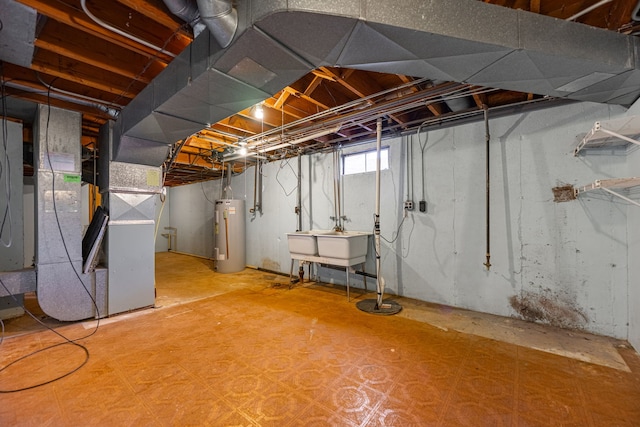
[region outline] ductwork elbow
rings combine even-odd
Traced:
[[[201,20],[205,23],[210,32],[222,48],[226,48],[231,42],[236,32],[238,24],[237,10],[233,8],[231,0],[197,0]]]
[[[170,12],[184,21],[188,23],[195,21],[199,18],[199,11],[198,6],[195,2],[195,0],[163,0]]]

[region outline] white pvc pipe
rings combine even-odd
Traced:
[[[381,149],[382,118],[377,118],[376,135],[376,187],[374,219],[374,241],[376,261],[377,285],[377,296],[376,309],[380,309],[382,305],[382,301],[384,290],[384,280],[381,275],[380,236],[380,223],[379,219],[380,215],[380,195],[381,191],[380,186]]]
[[[590,12],[595,9],[612,1],[613,0],[603,0],[575,14],[568,18],[565,19],[568,21],[572,21]]]
[[[115,27],[101,20],[91,13],[88,8],[86,4],[86,0],[81,0],[81,6],[86,15],[96,23],[104,28],[131,40],[171,57],[175,58],[177,55],[162,48],[158,47],[151,43],[134,36]]]

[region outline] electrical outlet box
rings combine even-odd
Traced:
[[[423,200],[419,202],[419,208],[420,212],[426,212],[427,208],[426,201]]]
[[[414,209],[414,205],[413,201],[409,200],[408,200],[404,202],[404,209],[410,211]]]

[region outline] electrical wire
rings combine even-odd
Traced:
[[[209,198],[206,193],[204,186],[204,180],[202,180],[200,181],[201,189],[206,200],[211,204],[215,205],[215,202],[209,199]],[[200,176],[204,176],[204,171],[202,171]]]
[[[297,183],[290,192],[287,192],[282,183],[279,179],[278,176],[281,171],[285,166],[289,166],[293,174],[296,179],[298,178],[296,173],[292,166],[290,164],[288,159],[284,160],[281,160],[279,166],[278,172],[276,174],[276,180],[284,192],[286,197],[290,196],[293,192],[297,190]]]
[[[0,394],[5,394],[19,392],[32,389],[52,383],[73,374],[83,367],[88,361],[90,357],[88,349],[83,345],[76,342],[87,338],[94,334],[97,329],[97,325],[94,331],[86,336],[71,340],[48,325],[43,322],[23,305],[9,290],[0,278],[0,284],[7,294],[18,304],[23,308],[26,313],[38,323],[63,339],[64,342],[53,344],[41,349],[32,352],[18,358],[0,368],[0,375],[15,364],[45,351],[53,349],[62,345],[73,345],[82,349],[85,354],[85,357],[81,364],[75,368],[52,379],[48,380],[32,385],[20,388],[5,390],[0,388]],[[4,322],[2,325],[3,332],[1,344],[4,338]]]
[[[75,368],[53,379],[18,389],[0,390],[0,394],[18,392],[32,389],[52,383],[73,374],[83,367],[89,360],[90,354],[87,348],[83,345],[77,342],[86,339],[92,336],[98,331],[100,324],[100,313],[96,301],[90,293],[72,262],[70,254],[66,244],[58,215],[55,194],[55,173],[49,155],[49,131],[51,111],[50,96],[50,90],[49,88],[47,100],[47,116],[45,130],[45,151],[50,170],[52,174],[52,195],[53,209],[55,216],[58,229],[65,252],[70,265],[82,287],[89,297],[96,311],[97,320],[95,328],[88,334],[79,338],[71,339],[47,325],[30,312],[11,292],[0,278],[0,284],[7,294],[18,304],[24,309],[26,313],[38,323],[64,340],[64,342],[51,345],[27,354],[19,358],[0,368],[0,374],[4,372],[13,365],[21,361],[48,350],[64,345],[73,345],[83,350],[85,358],[81,364]]]
[[[392,233],[392,237],[395,233],[395,237],[394,237],[390,240],[386,239],[381,233],[380,236],[386,243],[392,244],[397,240],[400,235],[400,231],[404,223],[404,222],[408,215],[407,216],[403,216],[403,218],[394,233]]]
[[[427,131],[424,143],[421,139],[420,135],[420,131],[424,123],[419,126],[417,133],[422,155],[421,158],[421,162],[422,168],[421,166],[422,180],[422,201],[426,200],[425,199],[425,186],[426,188],[425,180],[424,159],[425,151],[428,141],[429,135]]]
[[[0,94],[2,98],[2,144],[4,152],[4,158],[0,160],[0,182],[4,174],[5,178],[5,189],[6,205],[2,217],[2,221],[0,225],[0,244],[7,248],[11,247],[13,242],[13,230],[11,206],[11,164],[8,151],[8,137],[7,108],[5,92],[4,63],[0,61]],[[8,218],[8,241],[3,240],[5,233],[5,227],[7,223]]]

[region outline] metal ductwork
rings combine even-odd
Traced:
[[[0,61],[4,61],[18,65],[27,68],[31,66],[35,48],[34,45],[36,29],[37,14],[36,10],[12,0],[0,0],[0,43]]]
[[[204,30],[204,26],[200,21],[200,14],[195,0],[163,0],[170,12],[182,20],[190,24],[193,28],[194,36],[198,35]]]
[[[197,0],[197,5],[200,13],[200,17],[207,27],[215,39],[222,48],[228,47],[232,40],[236,32],[238,25],[238,18],[237,11],[233,8],[231,0]]]
[[[163,0],[169,11],[184,21],[190,23],[199,19],[200,14],[195,0]]]
[[[81,193],[81,114],[39,104],[35,126],[37,133],[34,155],[36,186],[35,204],[36,220],[36,245],[35,249],[37,276],[37,296],[39,305],[46,314],[61,321],[74,321],[105,314],[106,270],[83,274],[82,237],[80,205]]]
[[[285,2],[281,0],[237,0],[238,31],[234,37],[229,27],[226,40],[234,41],[222,50],[216,35],[205,31],[121,112],[116,125],[115,160],[159,166],[166,158],[168,146],[207,126],[267,98],[319,66],[336,66],[466,83],[582,101],[630,105],[640,96],[640,45],[635,37],[532,13],[471,0],[443,0],[395,2],[368,0]],[[220,13],[230,11],[230,2],[198,0],[201,14],[221,20]]]

